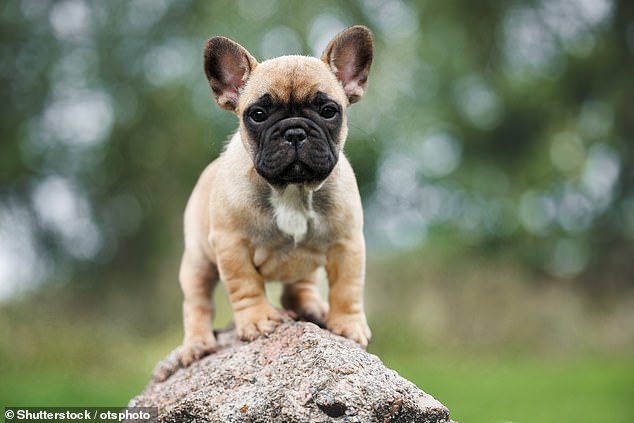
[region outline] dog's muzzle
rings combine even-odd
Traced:
[[[255,157],[255,165],[257,172],[273,185],[282,185],[322,181],[330,174],[337,161],[337,157],[323,130],[310,119],[292,117],[282,120],[270,128]]]

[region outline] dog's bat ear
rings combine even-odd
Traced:
[[[209,84],[219,106],[222,108],[235,112],[237,108],[239,95],[250,75],[258,63],[254,57],[243,47],[237,43],[225,37],[217,36],[208,40],[204,48],[204,68]]]
[[[326,63],[341,83],[350,103],[356,103],[364,94],[367,87],[368,77],[373,58],[374,43],[371,31],[366,26],[353,26],[343,31],[334,37],[325,49],[320,59]]]

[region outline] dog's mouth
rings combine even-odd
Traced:
[[[305,185],[318,184],[324,181],[330,173],[331,169],[320,171],[300,160],[296,159],[289,164],[285,166],[281,172],[270,173],[262,172],[262,169],[256,169],[261,176],[270,184],[275,187],[284,187],[291,184],[301,184]]]
[[[325,180],[332,170],[337,162],[337,145],[333,142],[329,142],[329,137],[319,126],[311,122],[304,125],[297,124],[298,118],[290,118],[285,120],[291,122],[280,128],[274,126],[266,133],[262,135],[261,140],[257,145],[253,157],[253,162],[258,173],[273,186],[285,186],[291,184],[309,184]]]
[[[282,171],[278,177],[278,179],[288,184],[303,183],[307,182],[312,181],[318,176],[316,171],[307,165],[299,160],[296,160],[290,164]]]

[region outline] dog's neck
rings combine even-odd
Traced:
[[[308,189],[299,184],[290,184],[284,188],[277,190],[272,190],[270,200],[273,210],[277,226],[282,232],[293,237],[295,243],[301,242],[307,234],[309,221],[315,219],[315,213],[313,207],[313,190]]]
[[[296,244],[304,240],[307,234],[310,222],[317,217],[313,207],[313,194],[324,187],[326,180],[320,183],[304,184],[290,184],[284,187],[274,187],[269,184],[259,175],[254,167],[246,145],[242,142],[240,133],[238,130],[227,147],[226,153],[239,158],[247,170],[246,177],[252,181],[253,185],[259,187],[260,192],[268,197],[268,202],[272,206],[274,219],[279,230],[285,234],[291,236]]]

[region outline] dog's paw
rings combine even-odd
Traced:
[[[260,305],[250,307],[235,313],[234,315],[237,333],[238,337],[244,341],[251,341],[262,335],[266,335],[274,331],[277,326],[281,323],[291,321],[289,315],[278,310],[269,304],[265,303]]]
[[[316,324],[321,327],[325,327],[325,324],[328,313],[328,304],[318,298],[312,298],[297,305],[297,307],[293,310],[300,318]]]
[[[209,337],[184,343],[179,352],[178,357],[179,364],[183,367],[187,367],[192,363],[216,351],[217,345],[213,335]]]
[[[216,349],[216,342],[214,337],[210,336],[209,338],[188,342],[176,349],[165,359],[158,363],[153,372],[152,377],[155,382],[162,382],[167,379],[179,369],[188,366],[195,361],[215,351]]]
[[[364,313],[346,314],[331,314],[328,317],[326,327],[332,332],[350,339],[353,340],[362,346],[366,347],[371,338],[371,332]]]
[[[153,372],[152,377],[153,381],[158,383],[163,382],[169,378],[173,374],[181,367],[179,363],[178,356],[174,357],[170,357],[158,363]]]
[[[287,285],[280,299],[283,307],[294,314],[297,318],[314,323],[325,329],[325,323],[329,308],[328,304],[323,301],[315,289],[309,289],[297,290],[291,285]]]

